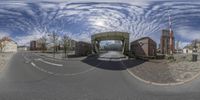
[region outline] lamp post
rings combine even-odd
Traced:
[[[194,40],[193,43],[193,48],[192,61],[196,62],[197,60],[198,55],[197,52],[197,48],[196,43],[197,45],[197,40]]]

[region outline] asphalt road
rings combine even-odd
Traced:
[[[123,52],[117,51],[108,51],[108,52],[100,54],[99,57],[102,58],[115,58],[113,59],[118,58],[124,58],[125,56],[121,53]]]
[[[200,78],[188,83],[183,85],[173,86],[156,86],[149,84],[144,83],[136,79],[127,72],[125,66],[123,66],[122,61],[99,61],[92,57],[82,60],[73,60],[65,61],[48,59],[31,53],[26,52],[22,52],[14,55],[11,62],[0,74],[0,100],[200,100]]]

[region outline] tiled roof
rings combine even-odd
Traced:
[[[4,37],[0,40],[3,41],[13,41],[8,37]]]
[[[17,44],[17,43],[10,38],[8,37],[2,37],[4,38],[0,39],[0,41],[7,41],[11,42],[12,41]]]

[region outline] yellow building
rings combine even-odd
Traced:
[[[1,41],[0,44],[1,42],[0,47],[0,51],[3,52],[17,52],[17,43],[10,39],[11,38],[5,37],[0,40]]]

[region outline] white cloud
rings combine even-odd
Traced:
[[[200,30],[195,30],[190,28],[186,26],[182,27],[181,27],[177,29],[176,34],[182,38],[183,39],[189,41],[191,41],[195,39],[200,39]]]
[[[122,3],[126,3],[135,5],[139,6],[146,7],[150,4],[148,3],[155,0],[67,0],[68,3],[75,2],[109,2]],[[62,0],[60,1],[64,1],[66,0]]]
[[[164,7],[168,5],[172,5],[175,3],[171,3],[167,4],[165,3],[162,5],[156,5],[145,14],[146,17],[142,17],[145,11],[145,7],[152,1],[157,1],[155,0],[101,0],[100,2],[111,2],[128,3],[133,5],[127,5],[127,7],[122,6],[113,4],[113,5],[108,3],[102,4],[93,5],[89,6],[84,4],[75,4],[67,5],[66,7],[66,3],[75,2],[98,2],[100,1],[98,0],[69,0],[71,1],[63,0],[56,1],[57,2],[64,1],[68,1],[60,4],[61,6],[62,11],[60,11],[57,18],[61,17],[62,16],[66,18],[66,22],[78,24],[83,20],[88,23],[85,30],[89,29],[88,30],[89,33],[83,32],[79,34],[81,35],[73,35],[71,36],[78,40],[90,41],[90,37],[92,33],[93,34],[97,32],[109,31],[111,30],[122,31],[131,33],[131,39],[139,38],[143,36],[147,36],[152,34],[149,33],[153,33],[153,37],[155,41],[159,42],[159,40],[161,32],[159,31],[159,34],[155,34],[157,30],[159,30],[161,25],[163,23],[162,21],[167,17],[163,17],[165,12],[159,13],[152,16],[151,15],[155,13],[153,12],[159,11],[159,9]],[[33,26],[40,27],[38,23],[45,23],[45,21],[49,21],[50,20],[46,20],[47,16],[51,16],[55,13],[51,13],[48,15],[45,11],[50,9],[48,8],[54,8],[58,7],[60,8],[61,7],[56,4],[58,3],[49,3],[51,4],[45,3],[46,4],[41,3],[41,12],[43,12],[41,19],[41,20],[38,19],[40,19],[38,15],[34,15],[37,14],[29,8],[25,10],[32,16],[33,16],[36,21],[36,25],[35,23],[28,20],[27,22],[25,21],[20,21],[23,22],[20,26],[20,22],[19,22],[15,25],[21,29],[33,28],[32,25],[33,23]],[[200,37],[200,31],[194,30],[192,30],[188,28],[182,27],[176,32],[182,38],[186,40],[192,40],[196,38],[196,37]],[[28,35],[18,37],[17,35],[16,39],[19,44],[25,44],[29,42],[34,39],[42,37],[40,33],[34,33]],[[178,13],[177,15],[172,18],[178,18],[183,16],[184,17],[185,15],[178,14],[186,10],[175,10],[174,12]],[[199,8],[195,9],[187,9],[187,12],[191,11],[195,12],[199,10]],[[119,11],[118,9],[123,9],[127,11],[128,17],[127,16],[123,11]],[[178,6],[172,7],[176,8],[180,8],[179,9],[185,8],[185,6]],[[54,0],[35,0],[38,1],[50,1],[54,2]],[[30,26],[24,28],[24,23],[28,25],[30,24]],[[26,5],[22,3],[21,5],[26,8]],[[195,14],[191,16],[196,16],[199,14],[193,13]],[[0,9],[1,10],[0,12],[5,12],[7,11],[5,11]],[[85,9],[89,9],[85,11],[81,11]],[[17,11],[13,14],[17,15]],[[17,6],[17,7],[20,6],[20,2]],[[18,17],[16,18],[19,19],[24,20]],[[8,13],[8,14],[13,12],[7,12]],[[71,8],[73,10],[68,10]],[[76,15],[74,16],[70,17],[72,16],[70,15]],[[67,9],[62,9],[62,8],[66,8]],[[26,30],[22,30],[25,31],[26,33]],[[111,9],[108,8],[113,8]]]
[[[78,34],[80,35],[75,35],[71,36],[71,38],[77,41],[79,41],[90,42],[91,40],[89,34]]]
[[[33,33],[26,35],[22,36],[18,36],[14,38],[15,40],[18,44],[19,45],[25,45],[29,46],[30,41],[39,39],[40,38],[45,35],[43,34],[45,33],[36,32],[34,31]]]
[[[15,39],[19,46],[20,45],[28,45],[29,44],[32,39],[33,41],[33,37],[36,37],[33,35],[28,35],[24,36],[17,36]]]
[[[180,48],[183,48],[189,44],[191,43],[189,42],[180,42],[179,45]]]
[[[11,35],[9,34],[4,32],[0,32],[0,39],[4,37],[9,37]]]

